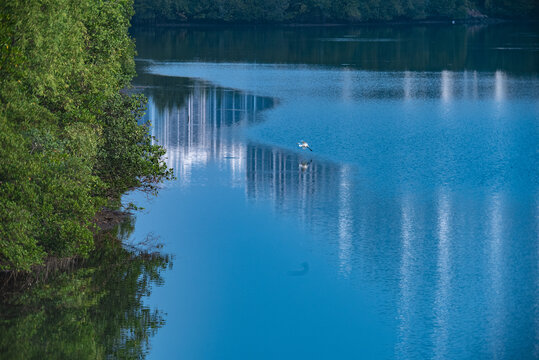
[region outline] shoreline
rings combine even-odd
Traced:
[[[468,19],[434,19],[412,20],[371,21],[359,22],[339,22],[317,23],[298,23],[270,22],[258,23],[236,22],[221,22],[217,21],[203,22],[136,22],[132,24],[132,28],[139,27],[167,27],[190,28],[199,28],[210,27],[218,28],[222,27],[257,28],[307,28],[318,27],[322,28],[341,27],[374,27],[397,26],[428,26],[451,25],[488,25],[518,23],[528,23],[530,24],[539,23],[538,19],[517,19],[489,18],[470,18]]]
[[[84,263],[85,259],[79,256],[73,256],[60,258],[52,256],[44,259],[43,264],[33,266],[29,271],[9,270],[0,271],[0,301],[4,301],[14,295],[48,280],[50,276],[62,271],[69,271],[74,269]],[[97,226],[96,230],[94,234],[94,244],[96,244],[96,250],[99,248],[98,243],[103,240],[103,235],[111,231],[134,213],[126,210],[116,210],[109,208],[104,208],[96,214],[92,222]],[[119,243],[123,243],[120,239],[116,239]]]

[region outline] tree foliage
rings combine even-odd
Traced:
[[[128,95],[120,91],[128,86],[134,73],[134,45],[127,32],[132,11],[132,0],[26,0],[0,3],[0,150],[0,270],[27,270],[48,256],[63,257],[86,256],[93,247],[93,219],[96,213],[127,189],[142,184],[153,184],[170,174],[161,160],[164,151],[153,144],[146,127],[138,125],[143,103],[140,97]]]
[[[536,0],[519,0],[515,1],[503,0],[342,0],[338,1],[322,0],[141,0],[135,0],[135,16],[134,20],[138,23],[173,22],[242,22],[247,23],[270,22],[306,22],[310,23],[407,20],[433,18],[460,19],[468,17],[479,11],[485,14],[500,17],[531,17],[539,15],[539,6]]]

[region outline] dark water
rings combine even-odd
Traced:
[[[398,359],[529,359],[539,357],[539,31],[531,26],[501,25],[495,26],[332,28],[197,28],[135,29],[139,76],[136,81],[149,98],[148,118],[153,122],[153,134],[167,149],[168,164],[175,169],[178,179],[168,184],[157,198],[149,200],[138,194],[128,196],[147,207],[138,217],[134,237],[154,232],[176,258],[173,269],[163,274],[164,285],[154,289],[145,306],[166,312],[166,324],[153,338],[149,358],[224,359],[332,359],[349,358]],[[308,141],[314,151],[303,151],[295,144],[302,139]]]

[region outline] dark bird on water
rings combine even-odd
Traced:
[[[307,274],[309,270],[309,265],[307,262],[303,262],[301,265],[301,269],[299,270],[288,271],[287,274],[287,275],[292,276],[303,276]]]

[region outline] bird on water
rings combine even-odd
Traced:
[[[298,147],[302,148],[303,149],[309,149],[311,152],[312,150],[307,142],[306,142],[302,140],[303,141],[301,141],[297,143]]]

